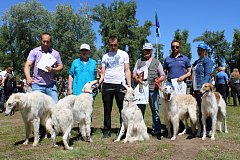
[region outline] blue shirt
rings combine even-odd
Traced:
[[[224,82],[228,80],[228,75],[223,71],[221,71],[216,74],[216,78],[217,84],[227,84]]]
[[[81,58],[77,58],[79,59],[75,59],[72,63],[71,68],[69,72],[73,79],[72,87],[73,93],[74,95],[78,95],[82,93],[82,89],[83,87],[87,82],[95,80],[96,70],[96,61],[90,58],[89,59],[86,63],[83,62]]]
[[[164,60],[163,69],[166,69],[168,72],[167,80],[169,81],[174,78],[178,78],[187,73],[187,69],[190,68],[191,68],[190,59],[189,61],[188,57],[182,54],[181,54],[176,58],[171,55],[165,58],[167,59]]]

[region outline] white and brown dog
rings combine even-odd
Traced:
[[[219,131],[222,132],[222,127],[221,123],[223,120],[224,124],[224,129],[225,133],[228,133],[227,129],[226,118],[226,104],[220,93],[216,92],[213,92],[213,89],[210,83],[204,83],[200,91],[202,93],[204,93],[202,97],[201,109],[202,115],[203,131],[203,135],[202,140],[205,140],[206,138],[206,119],[209,115],[211,117],[212,121],[212,127],[211,140],[215,140],[216,124],[218,122]]]
[[[134,91],[132,88],[125,85],[123,85],[127,90],[125,94],[123,106],[123,108],[121,112],[122,120],[123,120],[118,138],[114,141],[116,142],[120,141],[121,138],[125,132],[125,130],[127,130],[125,139],[123,141],[124,143],[128,142],[141,141],[145,140],[149,140],[149,136],[147,132],[147,128],[144,121],[141,111],[135,103],[134,104],[135,98]]]
[[[188,127],[187,123],[187,119],[190,118],[192,126],[191,125],[193,133],[195,133],[196,125],[197,123],[198,125],[198,131],[197,135],[200,135],[200,127],[198,119],[198,109],[197,102],[193,96],[191,95],[181,94],[177,94],[171,86],[165,86],[160,88],[160,91],[162,91],[160,95],[161,101],[163,108],[164,119],[165,121],[166,127],[168,131],[168,138],[172,139],[170,140],[175,140],[179,127],[179,121],[181,120],[186,123],[185,124],[185,128],[183,132],[178,134],[181,135],[185,134]],[[172,138],[170,127],[171,127],[171,122],[173,126],[173,136]]]

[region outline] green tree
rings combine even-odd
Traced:
[[[231,69],[232,70],[234,68],[238,68],[240,71],[240,66],[239,68],[240,64],[240,30],[238,29],[234,29],[234,35],[232,45],[232,54],[230,63]]]
[[[204,42],[208,45],[209,45],[210,49],[209,56],[214,59],[216,66],[222,66],[223,63],[229,64],[229,61],[231,53],[230,43],[225,39],[224,31],[216,31],[218,32],[210,31],[205,31],[202,35],[194,39],[193,42],[199,41],[203,41]]]
[[[68,75],[68,72],[72,62],[75,58],[79,57],[79,49],[81,44],[84,43],[88,43],[91,47],[91,53],[94,54],[95,50],[96,50],[94,44],[95,34],[92,29],[92,24],[89,12],[90,8],[87,6],[81,6],[78,13],[74,13],[74,10],[70,5],[66,4],[59,4],[56,8],[56,12],[53,13],[53,27],[52,31],[54,35],[54,47],[60,52],[64,65],[64,70],[60,73],[63,77],[63,75]]]
[[[189,35],[189,31],[187,30],[183,30],[181,34],[181,30],[179,29],[178,28],[175,32],[174,39],[180,40],[181,44],[180,50],[182,54],[186,55],[190,60],[192,58],[191,47],[190,43],[187,42]]]
[[[48,23],[50,18],[50,14],[38,1],[34,0],[30,0],[14,5],[8,10],[4,13],[3,17],[3,23],[0,30],[0,48],[3,54],[7,55],[7,57],[11,59],[11,64],[7,65],[12,65],[17,73],[23,73],[23,66],[29,53],[32,48],[38,44],[39,40],[39,36],[41,32],[48,31],[51,27],[49,23]]]
[[[135,18],[137,5],[135,1],[131,0],[125,4],[124,1],[120,0],[121,1],[115,1],[108,6],[105,4],[98,5],[94,7],[92,11],[94,20],[100,23],[100,28],[99,33],[101,34],[103,43],[106,51],[108,50],[108,39],[110,35],[117,35],[119,40],[119,48],[127,51],[129,55],[130,59],[130,67],[132,68],[136,61],[140,56],[142,51],[142,47],[145,42],[147,42],[147,37],[150,33],[150,28],[153,24],[147,20],[143,26],[138,26],[138,20]]]

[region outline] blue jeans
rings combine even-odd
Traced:
[[[0,107],[3,112],[4,110],[4,108],[5,96],[3,87],[0,86]]]
[[[58,101],[58,99],[57,88],[55,84],[46,85],[32,84],[32,91],[39,91],[48,95],[51,97],[52,97],[52,98],[55,102],[56,104]]]
[[[151,109],[152,115],[152,121],[153,123],[152,128],[152,132],[155,134],[157,134],[161,133],[161,124],[160,120],[159,105],[159,94],[158,90],[154,90],[156,91],[149,91],[149,104]],[[138,104],[138,106],[140,109],[143,115],[143,117],[144,117],[146,105],[144,104]]]

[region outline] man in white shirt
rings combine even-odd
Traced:
[[[112,36],[110,37],[109,38],[109,46],[110,52],[106,53],[103,57],[102,60],[102,68],[101,73],[102,75],[99,81],[99,84],[103,82],[102,89],[102,98],[104,106],[104,130],[102,139],[103,138],[109,138],[111,135],[111,114],[114,96],[120,113],[120,124],[121,122],[121,111],[123,107],[124,94],[120,90],[122,86],[121,83],[126,84],[130,86],[131,84],[131,72],[129,66],[129,57],[127,53],[125,51],[118,49],[118,39],[116,36]]]

